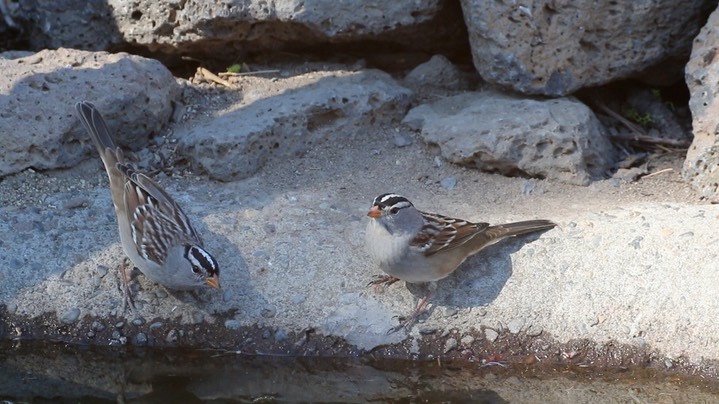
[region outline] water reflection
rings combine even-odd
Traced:
[[[117,350],[112,348],[76,347],[35,342],[10,343],[0,342],[0,399],[11,401],[42,402],[46,400],[56,402],[303,402],[470,402],[474,403],[541,402],[567,403],[620,402],[713,402],[719,400],[715,387],[682,378],[643,372],[612,374],[587,371],[580,373],[557,370],[540,372],[535,368],[480,368],[475,365],[452,367],[434,362],[417,362],[364,359],[331,359],[254,356],[192,350]]]

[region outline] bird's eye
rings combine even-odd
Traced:
[[[394,215],[398,213],[399,211],[399,209],[395,207],[393,207],[389,210],[390,212],[390,213]]]
[[[200,274],[201,272],[201,268],[199,266],[193,265],[192,267],[192,271],[196,274]]]

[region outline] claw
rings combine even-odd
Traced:
[[[371,286],[384,284],[385,287],[387,287],[400,280],[400,279],[390,275],[374,275],[375,279],[371,281],[367,284],[368,287]]]
[[[393,318],[400,318],[400,324],[388,330],[387,335],[392,334],[404,328],[404,329],[409,330],[416,322],[418,317],[425,312],[425,307],[426,307],[433,292],[432,289],[428,289],[427,293],[425,295],[418,303],[415,309],[409,317],[404,317],[394,316]]]

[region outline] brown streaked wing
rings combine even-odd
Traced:
[[[178,230],[195,244],[202,246],[203,240],[191,225],[189,219],[170,195],[158,184],[152,179],[141,173],[136,171],[130,166],[126,164],[118,165],[118,167],[134,185],[133,193],[137,195],[137,206],[148,203],[152,205],[167,217],[173,219]],[[134,206],[130,205],[126,205],[133,210],[128,210],[128,214],[134,211]]]
[[[169,248],[176,245],[188,242],[185,234],[181,232],[178,225],[162,212],[155,208],[153,205],[145,204],[136,208],[131,225],[132,234],[138,253],[145,258],[152,260],[160,264],[164,264]]]
[[[461,246],[479,232],[483,231],[489,227],[489,223],[473,223],[465,220],[453,218],[437,214],[421,212],[427,222],[423,229],[423,232],[414,239],[412,243],[414,245],[415,241],[426,237],[428,232],[432,239],[431,244],[426,240],[420,244],[428,246],[422,249],[425,255],[429,256],[441,251],[446,251]],[[430,230],[426,233],[425,229]]]

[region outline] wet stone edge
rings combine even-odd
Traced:
[[[234,318],[235,312],[217,313],[215,323],[181,324],[179,320],[160,318],[132,322],[120,317],[93,318],[85,317],[70,325],[62,323],[54,312],[31,318],[10,314],[5,305],[0,305],[0,340],[37,340],[78,345],[170,348],[177,347],[236,352],[240,354],[309,357],[365,357],[377,359],[428,360],[459,364],[477,364],[484,366],[522,365],[537,369],[560,366],[581,369],[633,370],[644,369],[717,379],[719,375],[719,361],[703,360],[696,362],[684,357],[670,359],[646,346],[636,346],[611,342],[601,344],[588,340],[576,340],[560,344],[546,332],[530,336],[522,332],[514,334],[506,330],[498,332],[484,329],[461,332],[457,330],[424,330],[419,339],[409,336],[401,343],[382,346],[369,351],[358,349],[340,337],[322,335],[312,329],[293,332],[260,326],[242,326],[231,329],[225,326],[225,320]],[[492,342],[487,338],[488,332],[493,338]]]

